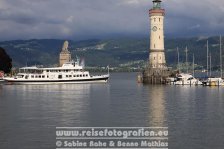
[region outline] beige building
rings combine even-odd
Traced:
[[[59,66],[62,66],[64,63],[72,61],[71,60],[71,54],[69,50],[68,49],[69,44],[68,41],[65,41],[63,45],[62,50],[60,53],[59,60]]]
[[[149,63],[151,67],[152,68],[162,68],[166,67],[165,53],[164,50],[164,20],[165,10],[161,8],[161,0],[154,0],[153,3],[153,8],[149,11],[150,17],[151,28],[150,45]]]

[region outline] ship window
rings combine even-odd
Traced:
[[[16,77],[20,78],[23,78],[23,75],[19,75]]]
[[[161,20],[161,18],[159,18],[159,23]]]
[[[43,78],[45,78],[44,74],[42,77]]]
[[[88,74],[86,74],[86,77],[88,77]]]
[[[49,70],[46,71],[49,72]]]
[[[62,75],[59,75],[58,78],[61,79],[62,79]]]
[[[33,74],[31,77],[32,78],[34,78]]]
[[[38,78],[37,74],[35,77],[36,78]]]
[[[70,79],[72,76],[73,75],[69,75]]]
[[[41,78],[41,75],[39,75],[39,78]]]
[[[49,76],[46,77],[49,78]]]
[[[65,76],[68,77],[68,75]]]

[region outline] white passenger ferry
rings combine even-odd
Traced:
[[[16,75],[12,77],[6,77],[3,79],[7,82],[17,84],[52,84],[59,83],[63,84],[80,83],[89,83],[98,82],[105,83],[108,81],[109,77],[109,67],[108,70],[108,74],[104,75],[100,75],[94,76],[90,75],[89,72],[84,70],[83,66],[79,65],[79,63],[77,62],[72,61],[72,62],[65,63],[62,67],[47,68],[27,67],[20,68],[20,72]]]

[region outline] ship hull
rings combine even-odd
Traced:
[[[10,78],[5,78],[4,80],[9,84],[77,84],[94,83],[107,83],[109,78],[109,76],[104,77],[91,78],[85,79],[79,79],[63,80],[52,80],[54,79],[50,80],[51,79],[47,80],[29,80],[21,79],[21,80]]]

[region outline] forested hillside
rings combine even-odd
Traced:
[[[140,67],[144,64],[142,63],[147,61],[148,57],[149,39],[143,38],[120,38],[122,39],[101,40],[69,41],[69,48],[72,53],[73,59],[77,56],[85,59],[86,65],[91,66],[105,66],[109,65],[113,67],[120,67],[124,66],[129,67]],[[13,66],[17,67],[27,65],[46,65],[44,66],[57,65],[58,63],[58,56],[62,47],[64,40],[50,39],[44,39],[40,40],[26,40],[8,41],[0,42],[0,46],[4,48],[13,60]],[[206,46],[207,38],[199,37],[201,38],[187,38],[167,39],[165,40],[166,56],[167,62],[169,66],[176,65],[177,61],[177,52],[176,48],[179,47],[180,55],[180,61],[185,63],[185,48],[188,47],[189,51],[188,60],[192,62],[192,58],[193,52],[195,55],[195,63],[201,66],[206,66]],[[209,37],[209,48],[212,55],[212,61],[213,67],[218,67],[219,63],[219,37]]]

